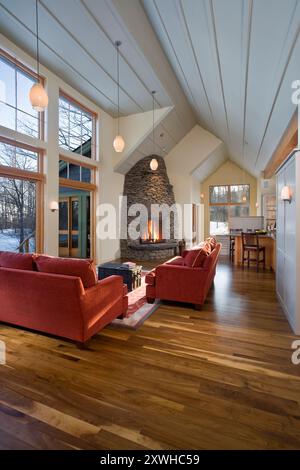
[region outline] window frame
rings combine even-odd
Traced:
[[[96,156],[97,154],[96,150],[97,146],[97,126],[98,114],[71,96],[62,89],[60,87],[59,92],[59,100],[61,97],[65,99],[76,106],[80,108],[84,111],[88,113],[92,116],[92,128],[91,151],[91,158],[87,157],[81,154],[75,154],[87,160],[97,160]],[[61,147],[58,142],[60,153],[66,151],[72,153],[72,150]],[[58,121],[59,119],[59,103],[58,105]],[[59,127],[59,121],[58,124]]]
[[[251,200],[251,188],[249,183],[238,183],[234,184],[229,184],[209,185],[209,227],[211,223],[211,213],[210,208],[213,207],[224,207],[224,206],[228,208],[228,221],[230,217],[230,207],[236,206],[247,207],[249,208],[249,212],[250,212]],[[231,187],[233,187],[234,186],[239,186],[248,187],[249,200],[248,200],[244,202],[232,202],[231,197]],[[211,188],[215,188],[216,187],[226,187],[227,189],[228,198],[227,202],[216,203],[212,202],[211,203],[211,198],[210,196],[211,192]],[[210,234],[210,230],[209,228],[209,232]]]
[[[44,88],[45,86],[45,77],[39,75],[15,57],[8,53],[0,47],[0,58],[2,58],[9,62],[14,66],[14,70],[18,69],[22,72],[32,77],[37,82],[41,83]],[[38,128],[38,137],[34,137],[30,136],[34,139],[44,141],[45,139],[45,112],[38,112],[38,119],[39,123]],[[1,101],[5,105],[10,107],[16,111],[19,111],[26,114],[27,113],[17,107],[12,106],[6,103]],[[4,127],[12,131],[17,132],[23,135],[28,137],[28,134],[18,131],[14,129]],[[15,125],[16,123],[16,116],[15,118]]]
[[[234,184],[226,185],[222,184],[218,185],[210,185],[209,188],[209,206],[224,206],[229,205],[227,206],[238,205],[250,205],[251,196],[250,191],[250,184],[246,184],[242,183],[243,184]],[[249,201],[243,202],[232,202],[231,199],[231,192],[230,188],[234,186],[241,186],[248,187]],[[211,202],[210,195],[210,189],[216,187],[227,187],[229,197],[228,198],[228,202],[224,202],[218,203]]]
[[[9,178],[20,179],[34,182],[36,185],[36,253],[43,253],[44,243],[44,186],[46,178],[43,171],[44,169],[44,150],[39,148],[0,136],[0,142],[34,152],[38,154],[38,171],[34,172],[13,167],[5,166],[0,165],[0,177]]]

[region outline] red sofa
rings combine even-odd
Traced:
[[[210,253],[206,255],[201,266],[197,267],[193,267],[185,265],[185,258],[191,254],[191,251],[185,251],[182,257],[176,257],[169,261],[160,265],[146,275],[146,293],[149,304],[157,298],[163,300],[168,300],[195,304],[195,309],[201,309],[215,276],[217,263],[221,248],[221,244],[217,243]]]
[[[86,341],[119,316],[125,315],[128,307],[127,289],[123,284],[123,279],[119,276],[112,276],[98,282],[94,265],[88,260],[75,260],[4,252],[0,252],[0,321],[74,340],[80,345],[84,345]]]

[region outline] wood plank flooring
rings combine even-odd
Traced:
[[[269,272],[244,271],[225,262],[220,262],[214,286],[202,311],[198,312],[187,306],[165,303],[136,331],[107,328],[91,341],[89,350],[79,350],[71,343],[0,324],[0,339],[7,343],[7,364],[0,367],[0,449],[249,449],[285,449],[300,448],[300,367],[291,364],[291,342],[295,339],[276,299],[273,274]]]

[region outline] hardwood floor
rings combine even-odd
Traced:
[[[295,339],[276,299],[273,274],[244,270],[221,261],[214,284],[202,312],[197,312],[185,305],[162,304],[138,331],[122,330],[109,327],[91,341],[89,350],[79,350],[71,343],[0,324],[0,339],[7,343],[7,365],[0,368],[0,449],[7,449],[256,449],[281,449],[300,448],[300,367],[291,364],[291,342]]]

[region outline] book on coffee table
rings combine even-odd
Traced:
[[[127,265],[129,268],[134,268],[136,265],[136,263],[132,262],[125,262],[121,264]]]

